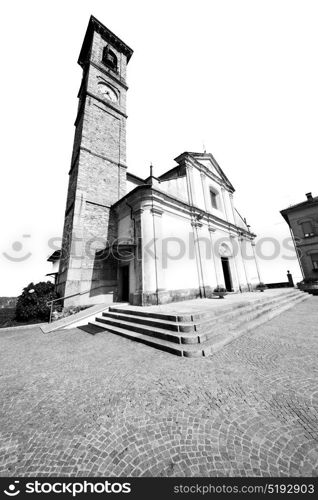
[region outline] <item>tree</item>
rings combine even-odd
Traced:
[[[50,310],[46,303],[49,301],[58,298],[54,285],[50,282],[40,282],[36,284],[31,283],[23,289],[22,293],[18,298],[16,309],[16,319],[20,321],[39,320],[48,321]]]

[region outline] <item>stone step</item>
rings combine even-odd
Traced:
[[[241,316],[238,321],[227,321],[221,325],[216,325],[218,326],[206,334],[207,341],[217,337],[219,335],[224,333],[224,330],[229,332],[231,335],[237,331],[240,331],[241,329],[245,329],[246,325],[252,324],[260,318],[265,318],[262,322],[266,321],[269,316],[277,311],[283,311],[292,307],[307,298],[302,295],[294,297],[291,301],[291,299],[281,300],[274,304],[268,305],[258,309],[254,311],[249,311],[249,313]]]
[[[221,334],[225,327],[226,330],[238,327],[238,323],[227,319],[222,321],[215,322],[216,317],[213,323],[209,322],[209,328],[205,331],[191,332],[187,334],[183,332],[168,331],[163,328],[153,327],[149,324],[137,323],[133,322],[136,317],[126,315],[123,320],[121,315],[117,318],[104,316],[96,318],[94,324],[108,330],[110,326],[114,326],[145,335],[180,344],[195,344],[202,343],[211,338]],[[247,310],[249,315],[244,314],[240,314],[239,318],[243,324],[256,318],[260,315],[265,314],[274,307],[272,304],[274,302],[276,308],[282,303],[289,302],[296,296],[285,295],[279,300],[262,301],[262,307],[256,308],[249,306]],[[130,317],[133,321],[129,321]]]
[[[150,311],[146,314],[135,314],[143,311],[131,310],[134,314],[129,314],[126,309],[111,308],[111,314],[105,313],[101,317],[97,317],[90,325],[102,331],[110,332],[180,356],[191,357],[207,356],[217,351],[239,336],[253,329],[306,299],[310,296],[294,289],[289,293],[278,294],[274,297],[263,298],[241,306],[231,310],[227,307],[224,313],[209,317],[209,329],[206,320],[202,321],[203,315],[199,317],[200,323],[192,322],[197,330],[183,331],[169,328],[179,328],[183,322],[179,320],[190,315],[175,315],[175,321],[165,319],[172,316],[159,313],[152,317]],[[202,324],[206,325],[204,329],[199,329]],[[189,327],[188,320],[184,326]]]
[[[253,301],[246,303],[246,301],[238,304],[236,308],[231,307],[231,304],[228,304],[227,307],[220,307],[215,317],[222,317],[226,314],[233,314],[238,313],[249,307],[256,307],[259,305],[261,306],[266,303],[271,302],[277,301],[288,297],[290,298],[298,294],[297,290],[294,290],[288,293],[280,294],[274,296],[266,296],[266,292],[264,293],[259,292],[259,298],[253,300]],[[202,318],[201,322],[207,321],[210,319],[208,314],[207,318]]]
[[[259,301],[247,304],[243,307],[238,310],[230,311],[224,314],[214,318],[214,325],[222,325],[225,323],[228,325],[232,324],[234,320],[238,319],[244,322],[247,320],[251,320],[257,314],[258,310],[262,315],[262,311],[267,308],[277,307],[280,303],[291,302],[291,303],[300,296],[297,292],[293,294],[284,295],[266,300]],[[202,333],[208,332],[211,327],[211,320],[209,319],[196,324],[196,331],[201,334]]]
[[[286,301],[279,306],[273,309],[258,315],[257,317],[241,326],[239,328],[232,325],[232,327],[224,331],[220,331],[201,344],[191,345],[187,345],[183,352],[183,356],[188,357],[208,356],[220,350],[226,345],[230,343],[240,336],[249,332],[250,331],[255,329],[259,326],[269,321],[295,305],[307,299],[305,296],[299,296],[293,303],[289,303]]]
[[[135,323],[140,323],[146,325],[165,329],[174,331],[187,332],[194,331],[194,322],[183,322],[173,321],[162,319],[153,318],[149,316],[139,315],[133,315],[129,314],[110,311],[111,312],[105,312],[102,314],[103,318],[108,318]]]
[[[175,322],[186,322],[192,320],[190,314],[181,315],[177,315],[166,313],[157,313],[150,311],[145,311],[137,309],[125,308],[112,306],[109,309],[110,312],[121,313],[130,315],[135,316],[139,316],[148,317],[161,320]]]
[[[302,295],[297,295],[290,298],[282,299],[277,302],[272,302],[268,304],[264,304],[264,308],[259,308],[248,314],[243,318],[239,319],[235,326],[239,327],[245,324],[246,320],[251,321],[265,314],[269,313],[278,309],[285,308],[285,306],[292,307],[299,301],[304,300]]]
[[[106,327],[101,327],[105,333],[105,331],[119,335],[123,337],[143,343],[149,346],[154,347],[159,349],[176,355],[183,356],[183,350],[182,346],[172,342],[161,339],[151,337],[138,332],[131,331],[117,326],[109,325]],[[96,323],[95,322],[91,322],[92,325]]]
[[[110,313],[125,314],[133,316],[144,317],[166,321],[183,323],[186,322],[210,320],[210,318],[222,315],[229,312],[246,307],[246,302],[244,301],[235,303],[231,302],[227,303],[227,299],[224,299],[222,306],[217,308],[211,306],[211,311],[197,312],[186,314],[187,313],[178,314],[158,312],[154,312],[152,308],[149,312],[148,308],[140,308],[132,309],[131,307],[125,308],[121,306],[112,306],[108,309]],[[291,288],[276,294],[274,300],[278,299],[280,297],[285,297],[299,292],[298,290]],[[259,299],[253,300],[253,304],[262,303],[267,300],[265,291],[264,293],[258,292],[254,293],[259,295]],[[210,299],[215,300],[219,301],[219,299]]]
[[[228,344],[233,341],[237,338],[253,330],[272,319],[286,311],[295,305],[304,301],[307,297],[300,297],[292,304],[285,303],[279,307],[267,312],[266,314],[260,315],[252,321],[248,322],[243,327],[243,325],[238,329],[231,330],[228,335],[224,334],[220,334],[220,337],[218,338],[211,339],[204,343],[203,356],[208,356],[218,351]]]
[[[256,308],[250,307],[246,308],[240,315],[224,315],[224,317],[216,318],[213,324],[210,320],[209,326],[206,326],[202,329],[198,328],[197,332],[200,343],[203,343],[210,339],[215,338],[226,333],[240,329],[240,327],[245,325],[249,322],[253,321],[259,317],[265,315],[269,312],[278,308],[284,307],[288,303],[291,307],[301,299],[302,301],[304,296],[296,294],[298,295],[291,297],[280,298],[280,300],[265,302]]]
[[[155,327],[147,324],[137,323],[117,318],[101,317],[96,317],[94,322],[89,323],[107,329],[111,326],[113,326],[121,328],[153,337],[160,339],[166,340],[171,342],[179,344],[196,343],[200,342],[198,335],[194,330],[188,333],[184,332],[173,331],[162,328]]]

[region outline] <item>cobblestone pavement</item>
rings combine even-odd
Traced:
[[[249,334],[240,337],[211,358],[183,359],[108,333],[89,334],[77,329],[44,335],[38,330],[0,332],[0,471],[1,475],[176,476],[318,476],[318,297],[311,298]]]

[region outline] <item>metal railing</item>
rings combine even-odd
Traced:
[[[53,322],[52,321],[53,309],[54,303],[55,303],[62,300],[78,296],[84,295],[100,288],[104,288],[104,286],[97,286],[99,287],[92,288],[88,290],[65,296],[54,299],[51,300],[46,303],[49,308],[50,306],[50,310],[49,323]]]

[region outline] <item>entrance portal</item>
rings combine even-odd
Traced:
[[[123,301],[128,302],[129,300],[129,265],[126,265],[119,268],[120,291],[120,300]]]
[[[225,285],[226,290],[231,292],[232,291],[233,291],[232,285],[232,281],[230,268],[229,259],[228,257],[221,257],[222,266],[223,270]]]

